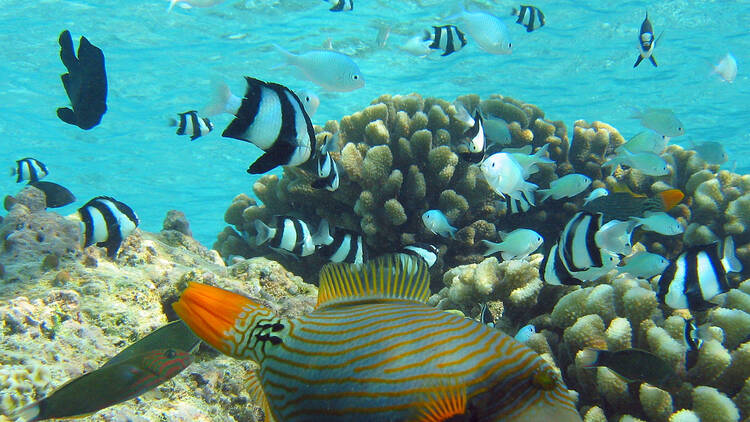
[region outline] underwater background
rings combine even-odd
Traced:
[[[697,314],[704,341],[695,367],[685,370],[687,312],[673,311],[657,301],[654,283],[613,273],[582,287],[548,287],[538,278],[542,257],[583,196],[537,208],[529,221],[542,232],[545,212],[551,217],[543,249],[524,259],[482,258],[475,244],[525,217],[500,221],[490,230],[473,222],[485,209],[467,188],[469,170],[453,164],[460,179],[450,186],[469,198],[457,243],[443,242],[439,266],[433,268],[429,304],[481,320],[480,303],[488,302],[499,328],[511,334],[531,322],[537,329],[527,345],[558,368],[570,389],[576,391],[583,421],[731,421],[750,416],[750,286],[746,281],[750,259],[750,188],[748,78],[744,72],[750,50],[750,2],[553,1],[533,3],[545,13],[546,25],[528,34],[509,13],[516,3],[486,0],[468,3],[501,17],[509,29],[514,51],[509,55],[489,55],[472,42],[450,56],[417,57],[400,49],[409,39],[434,25],[448,24],[459,7],[451,1],[356,1],[352,12],[331,13],[325,1],[227,1],[209,8],[167,8],[168,1],[3,1],[0,9],[1,79],[0,151],[8,169],[22,157],[35,157],[51,170],[47,179],[69,188],[79,200],[57,210],[34,209],[36,199],[10,176],[0,178],[0,191],[37,213],[40,226],[63,227],[51,214],[69,215],[91,197],[108,194],[131,206],[141,222],[113,261],[95,248],[59,253],[19,236],[0,246],[0,421],[8,420],[4,413],[43,397],[66,380],[95,369],[127,345],[176,317],[170,306],[190,281],[202,282],[260,297],[286,317],[300,316],[314,309],[319,255],[300,261],[251,247],[251,259],[243,259],[240,236],[227,236],[229,223],[238,233],[253,226],[250,219],[284,209],[283,198],[255,207],[254,185],[263,175],[248,175],[245,169],[261,155],[256,146],[219,136],[232,117],[227,114],[212,117],[215,131],[194,141],[175,134],[168,121],[178,113],[203,107],[212,97],[212,83],[220,79],[241,95],[244,75],[318,93],[321,104],[311,121],[327,130],[343,127],[352,135],[386,107],[392,110],[435,105],[453,118],[448,105],[460,96],[500,94],[537,107],[523,107],[527,116],[541,108],[545,120],[564,123],[568,143],[574,146],[574,121],[606,122],[595,127],[608,144],[598,151],[590,131],[579,137],[585,155],[574,170],[600,166],[610,148],[644,129],[631,115],[634,108],[671,108],[684,124],[685,134],[668,142],[690,150],[692,143],[719,142],[729,154],[728,163],[708,165],[681,149],[668,149],[677,177],[647,179],[630,169],[616,175],[638,193],[649,194],[667,187],[684,189],[688,198],[673,213],[683,224],[696,223],[686,244],[709,238],[707,226],[719,237],[733,232],[745,270],[731,278],[733,288],[718,308]],[[89,420],[266,420],[243,380],[255,364],[226,357],[204,347],[186,372],[140,398],[95,414]],[[87,132],[59,121],[54,110],[70,103],[62,86],[58,36],[63,29],[71,30],[75,44],[82,34],[104,51],[109,86],[108,109],[99,126]],[[350,92],[328,92],[296,76],[272,44],[298,54],[330,43],[334,50],[350,55],[361,68],[366,86]],[[678,388],[627,383],[606,368],[584,369],[578,355],[587,348],[626,350],[643,347],[677,369]],[[654,51],[659,67],[646,62],[635,68],[638,30],[646,12],[660,38]],[[674,259],[685,245],[679,240],[651,235],[640,239],[652,250]],[[735,56],[740,70],[732,84],[722,80],[711,69],[727,52]],[[168,210],[184,211],[193,236],[161,228]],[[386,225],[373,250],[383,254],[409,238],[393,236],[401,229]],[[0,234],[44,232],[44,227],[10,227],[19,216],[2,211]],[[350,200],[340,222],[355,223],[352,190],[361,187],[351,182],[337,194]],[[275,189],[305,199],[310,192],[275,185],[267,179],[257,186],[270,198]],[[461,201],[440,196],[440,205],[456,213]],[[365,109],[381,96],[377,106],[340,125],[334,122]],[[411,215],[407,228],[423,238],[426,232]],[[379,47],[375,38],[383,27],[391,28],[386,44]],[[63,231],[58,246],[73,244],[73,234]],[[361,156],[377,143],[360,141]],[[547,183],[555,174],[547,171],[537,176]],[[409,209],[410,198],[398,197]],[[458,129],[451,119],[451,137]],[[283,175],[280,166],[269,173]],[[552,216],[556,204],[563,212]]]
[[[514,45],[512,55],[489,55],[470,42],[462,51],[442,58],[436,54],[421,59],[398,49],[408,39],[433,25],[450,23],[442,19],[456,10],[451,1],[363,1],[350,13],[330,13],[324,1],[229,1],[211,8],[176,9],[166,14],[167,1],[5,1],[0,13],[0,38],[4,47],[0,85],[4,115],[0,122],[2,150],[10,168],[15,160],[29,155],[43,162],[53,171],[49,179],[67,187],[81,199],[107,193],[130,205],[138,213],[144,230],[157,230],[167,209],[185,211],[196,239],[210,247],[223,225],[224,206],[238,193],[250,193],[254,178],[244,171],[260,154],[255,146],[222,138],[216,132],[192,142],[176,135],[166,123],[179,112],[202,107],[210,98],[212,77],[225,80],[236,94],[244,91],[243,75],[278,82],[295,89],[309,88],[319,93],[321,104],[313,122],[320,125],[360,110],[381,94],[418,94],[452,100],[463,94],[502,94],[538,105],[551,120],[563,120],[570,130],[575,119],[604,121],[619,129],[627,139],[641,130],[638,120],[629,119],[632,107],[665,107],[673,109],[686,126],[686,135],[671,142],[688,146],[690,141],[720,141],[732,155],[741,174],[750,168],[743,158],[750,140],[746,107],[749,90],[743,68],[750,46],[746,22],[750,12],[749,2],[629,1],[552,2],[535,4],[545,13],[547,24],[530,34],[509,15],[514,3],[494,1],[479,2],[498,16],[504,16]],[[65,70],[60,62],[57,35],[68,28],[76,39],[83,34],[104,51],[109,82],[108,111],[99,127],[87,133],[59,122],[54,110],[68,102],[58,76]],[[309,81],[298,80],[270,44],[275,43],[295,53],[321,48],[329,37],[335,50],[352,55],[365,77],[365,88],[345,93],[325,93]],[[637,55],[638,28],[647,10],[657,34],[665,31],[655,52],[660,67],[631,66]],[[735,84],[724,84],[710,69],[729,51],[736,57],[740,68]],[[392,27],[385,48],[375,46],[379,26]],[[11,193],[17,189],[11,177],[1,179],[3,192]],[[212,119],[221,128],[231,119],[226,114]]]

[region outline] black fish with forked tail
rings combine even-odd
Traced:
[[[107,81],[103,51],[90,43],[86,37],[81,36],[78,51],[78,58],[74,53],[74,48],[70,32],[66,30],[59,35],[59,43],[61,48],[60,57],[68,72],[61,75],[63,85],[73,108],[63,107],[57,109],[57,116],[66,123],[88,130],[99,124],[107,109],[106,101],[107,95]]]

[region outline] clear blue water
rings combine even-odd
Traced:
[[[223,77],[237,93],[242,91],[243,75],[282,83],[293,89],[316,88],[322,103],[313,121],[318,124],[358,111],[379,95],[417,93],[449,99],[468,93],[508,95],[540,106],[552,120],[563,120],[571,130],[575,119],[602,120],[616,126],[627,138],[640,130],[638,122],[628,118],[632,106],[671,107],[685,123],[687,135],[675,143],[721,141],[731,153],[739,172],[750,172],[750,129],[748,78],[743,70],[750,61],[750,1],[557,1],[535,2],[547,16],[547,26],[529,34],[508,15],[513,3],[484,1],[485,8],[506,18],[515,48],[511,56],[490,56],[471,42],[459,53],[446,57],[417,58],[397,49],[406,39],[434,24],[444,24],[455,2],[430,0],[356,0],[354,13],[330,13],[326,2],[315,0],[275,1],[232,1],[206,9],[176,9],[167,15],[167,1],[107,0],[3,0],[0,9],[0,43],[2,50],[0,89],[0,149],[3,166],[11,167],[15,160],[30,155],[46,163],[52,173],[47,179],[67,186],[80,201],[59,211],[69,213],[93,196],[108,194],[130,205],[140,216],[144,230],[158,231],[169,208],[186,212],[196,238],[209,247],[225,224],[222,216],[234,195],[251,192],[254,179],[244,171],[259,155],[254,145],[219,137],[230,116],[214,118],[218,130],[194,142],[176,135],[166,122],[178,112],[201,107],[210,96],[210,79]],[[101,124],[90,132],[59,122],[54,111],[68,101],[58,75],[66,71],[59,59],[58,34],[68,28],[76,39],[83,34],[104,51],[109,81],[108,111]],[[335,49],[353,56],[366,78],[365,88],[347,93],[325,93],[309,82],[296,79],[290,69],[278,68],[281,60],[270,44],[278,44],[296,53],[318,48],[330,37]],[[655,51],[660,67],[652,68],[648,62],[633,70],[639,26],[647,9],[656,33],[665,32]],[[739,74],[734,84],[726,84],[710,74],[711,65],[731,51],[739,62]],[[390,24],[393,30],[385,48],[374,47],[378,24]],[[9,176],[0,178],[0,193],[13,194],[20,188]]]

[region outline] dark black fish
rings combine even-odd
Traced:
[[[484,160],[487,148],[487,141],[483,127],[483,121],[480,113],[477,110],[474,117],[474,125],[463,134],[468,138],[468,152],[459,153],[459,156],[463,159],[472,163],[479,163]]]
[[[671,189],[658,193],[651,197],[647,197],[643,195],[637,195],[629,191],[616,191],[594,199],[584,205],[583,210],[593,213],[599,212],[604,214],[609,219],[613,219],[625,221],[632,217],[642,217],[649,212],[666,212],[675,206],[684,198],[684,194],[678,189]]]
[[[139,224],[139,220],[137,216],[129,206],[111,197],[100,196],[94,198],[78,209],[77,214],[83,225],[82,233],[84,237],[83,246],[87,247],[93,244],[107,249],[107,254],[110,258],[114,258],[122,242]]]
[[[361,234],[347,230],[337,228],[330,244],[326,245],[321,248],[321,252],[332,262],[344,262],[354,264],[361,264],[368,260],[368,253],[365,241]]]
[[[107,92],[107,82],[104,57],[102,50],[93,45],[83,35],[80,39],[77,58],[74,52],[73,42],[69,31],[65,30],[60,34],[59,41],[61,48],[60,57],[68,72],[60,76],[73,109],[65,107],[57,108],[57,115],[62,121],[79,127],[85,130],[89,130],[100,123],[103,115],[107,110],[106,102]]]
[[[417,242],[413,244],[403,247],[400,253],[417,257],[423,260],[427,263],[428,267],[432,267],[436,262],[439,256],[439,251],[437,247],[431,244]]]
[[[709,301],[718,295],[727,292],[730,288],[726,275],[726,269],[718,253],[718,242],[714,244],[691,247],[682,253],[673,261],[669,265],[659,279],[657,297],[659,301],[674,309],[689,309],[693,311],[699,311],[706,310],[717,305]],[[734,251],[725,251],[725,257],[729,254],[733,257]]]
[[[333,12],[350,11],[354,10],[353,9],[353,0],[336,0],[336,2],[329,10]],[[330,1],[328,0],[323,0],[326,1]]]
[[[610,369],[629,382],[647,382],[653,385],[659,386],[663,386],[676,376],[673,370],[664,360],[650,352],[640,349],[631,348],[617,351],[611,351],[591,349],[585,349],[588,356],[584,359],[590,362],[584,367],[594,367],[603,366]]]
[[[27,157],[16,161],[16,166],[11,169],[11,176],[17,176],[16,180],[17,184],[25,181],[32,182],[36,182],[47,176],[49,173],[44,163],[31,157]]]
[[[235,117],[223,132],[222,136],[236,139],[252,143],[266,152],[253,163],[247,171],[251,174],[264,173],[280,165],[296,166],[307,162],[315,145],[315,133],[310,119],[302,103],[295,93],[282,85],[247,77],[247,90]]]
[[[191,141],[208,134],[213,130],[214,126],[208,118],[201,118],[196,110],[192,110],[182,113],[178,113],[179,118],[173,122],[177,127],[176,135],[189,135]]]
[[[76,200],[75,196],[66,188],[56,183],[44,181],[33,182],[28,184],[44,192],[46,199],[46,208],[57,208],[65,206],[72,203]]]
[[[467,44],[464,33],[459,30],[455,25],[445,25],[443,26],[433,26],[433,31],[432,35],[429,31],[425,31],[424,41],[433,41],[428,47],[432,49],[442,50],[443,52],[442,56],[446,56],[458,51]]]
[[[518,16],[516,23],[525,27],[527,32],[531,32],[536,29],[540,28],[545,25],[545,17],[542,11],[537,7],[529,5],[520,5],[518,9],[513,9],[512,15]]]
[[[639,55],[633,67],[637,67],[643,59],[648,58],[654,67],[658,67],[653,54],[653,50],[655,46],[654,32],[651,24],[648,18],[647,12],[645,18],[641,26],[639,36]]]

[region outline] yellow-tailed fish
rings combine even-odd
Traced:
[[[532,350],[505,334],[476,321],[427,306],[429,291],[428,267],[422,260],[403,255],[387,255],[358,266],[350,264],[328,264],[321,270],[318,302],[315,310],[306,316],[294,319],[281,318],[254,300],[218,288],[192,283],[173,306],[178,315],[205,341],[224,353],[234,357],[254,360],[260,367],[250,382],[253,392],[269,418],[280,422],[311,421],[515,421],[581,421],[570,393],[553,367]]]
[[[14,412],[13,419],[20,418],[28,422],[47,419],[78,417],[93,413],[113,405],[136,397],[172,378],[192,363],[193,357],[187,352],[174,349],[160,349],[136,355],[85,374],[66,383],[46,397]]]

